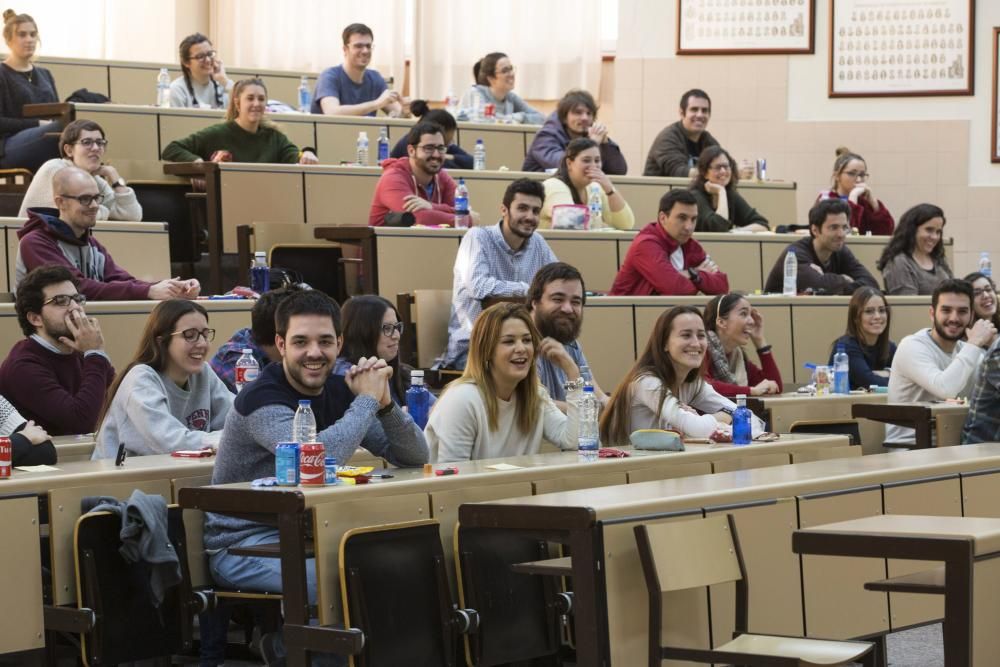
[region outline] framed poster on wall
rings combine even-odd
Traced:
[[[723,55],[736,54],[799,54],[814,53],[814,12],[815,0],[677,0],[677,54]]]
[[[1000,73],[1000,27],[993,27],[993,36],[992,65],[991,126],[991,162],[996,163],[1000,163],[1000,145],[997,144],[1000,139],[1000,132],[998,132],[998,125],[1000,125],[1000,99],[997,98],[1000,93],[998,86],[998,73]]]
[[[830,0],[829,97],[973,95],[974,43],[974,0],[894,0],[890,2],[874,2],[870,0]]]

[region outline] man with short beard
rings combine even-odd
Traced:
[[[582,310],[586,297],[584,282],[581,274],[574,266],[561,262],[554,262],[543,267],[536,273],[528,292],[526,304],[531,312],[533,320],[543,338],[536,354],[539,379],[558,406],[565,412],[566,382],[581,382],[581,368],[589,365],[578,340],[583,320]],[[591,375],[596,397],[603,405],[608,399]]]
[[[0,368],[0,393],[10,401],[21,415],[43,426],[52,435],[69,435],[93,432],[108,389],[114,378],[114,369],[104,349],[103,335],[95,318],[87,316],[84,307],[87,299],[77,291],[77,282],[69,268],[59,265],[46,265],[29,272],[20,284],[15,305],[20,326],[26,338],[13,346]]]
[[[963,280],[949,279],[940,283],[933,293],[931,311],[933,327],[924,329],[906,337],[899,343],[890,375],[888,402],[911,403],[960,397],[968,397],[975,382],[975,376],[985,352],[996,338],[997,330],[989,320],[979,320],[969,328],[972,317],[973,294],[971,285]],[[890,446],[894,443],[915,444],[914,430],[890,424],[886,430],[886,445]]]

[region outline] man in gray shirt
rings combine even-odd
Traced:
[[[294,415],[300,400],[310,400],[317,427],[316,439],[339,464],[348,461],[359,445],[399,466],[420,466],[430,459],[423,433],[406,413],[392,401],[388,381],[392,371],[381,359],[365,359],[342,376],[331,374],[341,346],[340,309],[334,301],[320,292],[309,290],[293,294],[282,301],[276,312],[276,345],[283,361],[265,366],[259,377],[239,394],[227,418],[211,483],[215,485],[275,476],[275,448],[278,443],[292,441]],[[218,584],[236,589],[271,592],[281,592],[280,560],[230,554],[228,548],[278,542],[278,530],[246,519],[210,513],[205,520],[204,541],[213,578]],[[316,604],[316,565],[311,558],[306,565],[310,604]]]
[[[592,377],[582,378],[583,369],[589,365],[578,340],[583,321],[583,308],[586,297],[584,282],[581,274],[575,267],[563,262],[553,262],[541,268],[536,274],[529,288],[526,302],[535,324],[543,338],[536,354],[536,362],[540,381],[557,404],[565,413],[566,383],[590,380],[593,384],[597,398],[603,405],[608,398]]]

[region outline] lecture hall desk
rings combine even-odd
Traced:
[[[994,518],[899,515],[886,514],[820,525],[795,531],[791,539],[794,553],[846,557],[889,558],[906,560],[943,561],[943,566],[901,578],[880,581],[870,589],[902,591],[944,596],[944,667],[955,667],[995,665],[1000,654],[1000,636],[996,631],[1000,618],[1000,598],[995,594],[1000,581],[1000,520]]]
[[[994,443],[831,460],[641,483],[621,487],[562,492],[461,505],[459,512],[461,526],[515,531],[570,545],[573,585],[579,666],[645,664],[648,649],[646,596],[632,528],[642,521],[697,519],[704,512],[729,512],[736,517],[750,582],[750,632],[786,634],[834,638],[872,636],[940,618],[943,612],[939,599],[929,602],[893,592],[891,607],[885,594],[861,590],[864,582],[885,577],[886,564],[880,561],[807,556],[800,561],[790,548],[794,529],[885,513],[997,517],[1000,500],[1000,444]],[[708,644],[709,624],[716,639],[730,636],[733,616],[732,591],[714,588],[710,615],[703,591],[681,592],[668,602],[667,641]],[[890,563],[889,575],[907,573]]]
[[[557,452],[505,459],[438,464],[434,468],[455,465],[459,470],[458,475],[426,476],[421,469],[393,469],[394,478],[364,485],[308,488],[253,488],[246,483],[180,489],[178,502],[186,509],[238,514],[279,526],[285,622],[306,625],[308,617],[304,567],[306,531],[313,529],[317,568],[319,621],[325,625],[341,620],[337,562],[340,537],[346,530],[360,526],[419,519],[434,518],[440,522],[446,560],[451,561],[453,533],[458,507],[461,503],[609,485],[687,475],[700,475],[750,467],[784,465],[790,461],[842,456],[856,457],[860,453],[856,447],[847,447],[845,436],[782,435],[780,441],[755,444],[747,447],[692,445],[683,453],[648,453],[620,459],[602,459],[595,463],[579,463],[576,452]],[[503,461],[520,467],[513,470],[491,470],[487,467]],[[289,647],[292,659],[296,656],[294,647]]]

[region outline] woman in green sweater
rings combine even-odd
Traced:
[[[696,166],[697,174],[691,184],[690,188],[698,203],[698,216],[695,232],[723,232],[738,228],[742,231],[769,231],[769,222],[736,191],[737,177],[735,160],[720,146],[711,146],[703,150]]]
[[[185,138],[173,141],[163,151],[163,160],[179,162],[228,161],[258,163],[317,164],[318,160],[313,149],[305,148],[300,151],[275,125],[265,118],[267,99],[267,89],[260,79],[245,79],[236,83],[231,94],[225,122],[207,127]]]

